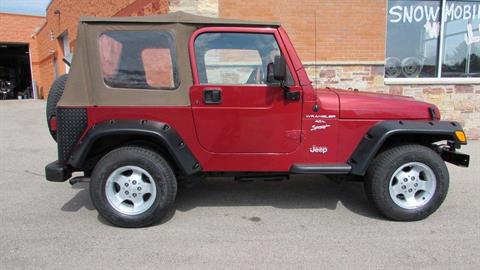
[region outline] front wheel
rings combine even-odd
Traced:
[[[174,202],[177,190],[177,182],[172,168],[162,156],[151,150],[139,147],[121,147],[108,153],[98,162],[93,171],[90,184],[90,195],[93,203],[101,216],[113,224],[122,227],[141,227],[150,225],[160,220],[168,211]]]
[[[365,190],[369,199],[383,215],[393,220],[406,221],[414,221],[423,219],[427,217],[437,210],[443,202],[448,192],[449,180],[449,176],[447,168],[444,162],[436,152],[425,146],[412,144],[395,147],[385,151],[377,156],[372,163],[367,172],[365,184]]]

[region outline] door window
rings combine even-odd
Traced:
[[[242,33],[205,33],[198,36],[195,41],[195,50],[199,80],[200,84],[237,85],[267,85],[267,70],[269,66],[273,64],[274,57],[282,54],[281,53],[277,42],[272,34]],[[289,82],[293,81],[290,73],[288,72]]]

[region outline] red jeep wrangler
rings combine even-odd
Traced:
[[[175,199],[178,181],[195,181],[204,176],[266,177],[296,174],[329,174],[363,176],[368,197],[381,213],[390,219],[407,221],[423,219],[433,213],[445,199],[449,183],[449,175],[444,161],[467,167],[470,157],[455,151],[467,142],[462,127],[456,122],[440,121],[440,112],[436,106],[405,97],[326,88],[314,89],[286,32],[279,24],[208,18],[179,12],[158,16],[121,18],[83,18],[79,25],[76,51],[69,74],[55,80],[50,93],[47,108],[49,130],[58,143],[58,160],[46,166],[46,180],[59,182],[69,180],[74,172],[83,172],[90,177],[90,195],[94,205],[104,218],[117,226],[136,227],[149,225],[162,218]]]

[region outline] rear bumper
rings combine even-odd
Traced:
[[[46,179],[49,181],[56,182],[63,182],[71,178],[72,174],[72,173],[66,166],[62,165],[57,161],[56,161],[47,165],[45,168]]]

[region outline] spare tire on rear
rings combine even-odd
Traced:
[[[64,74],[56,79],[53,83],[49,92],[47,100],[46,111],[46,115],[48,127],[51,135],[54,140],[56,141],[56,130],[52,130],[51,124],[50,121],[53,117],[56,117],[56,110],[57,104],[62,96],[66,83],[68,75]]]

